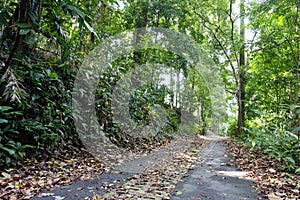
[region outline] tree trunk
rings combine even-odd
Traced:
[[[173,105],[175,104],[174,102],[174,90],[175,92],[174,88],[174,84],[173,73],[173,68],[174,67],[170,66],[170,87],[172,92],[171,93],[170,100],[172,109],[173,107],[177,107]]]
[[[237,95],[238,105],[238,126],[236,132],[236,136],[238,136],[243,133],[243,128],[245,124],[245,90],[246,86],[245,75],[245,66],[246,62],[245,55],[245,22],[244,24],[245,16],[245,10],[244,3],[245,5],[245,0],[241,0],[240,3],[240,31],[241,47],[239,55],[238,74],[239,72],[238,81],[239,79],[238,86],[238,91]]]
[[[243,128],[245,124],[245,89],[246,85],[245,81],[245,77],[243,72],[240,72],[239,76],[239,80],[238,97],[238,126],[236,131],[236,135],[234,136],[238,136],[243,133]]]
[[[205,111],[205,107],[203,103],[201,103],[201,121],[202,119],[200,126],[201,124],[201,133],[199,134],[203,135],[206,135],[206,120]]]
[[[297,50],[296,67],[296,82],[295,93],[295,97],[294,104],[297,105],[299,96],[299,73],[300,57],[300,53],[299,38],[300,40],[299,35],[299,7],[300,1],[298,1],[296,7],[297,8],[296,13],[296,38]]]
[[[180,96],[180,69],[179,69],[177,70],[176,71],[176,107],[179,108],[181,107]]]

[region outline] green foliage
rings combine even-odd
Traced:
[[[55,150],[62,148],[66,145],[81,145],[73,123],[71,105],[71,92],[76,70],[75,66],[79,63],[82,56],[83,35],[90,36],[92,41],[88,46],[92,46],[94,38],[98,37],[91,25],[92,20],[85,10],[71,1],[37,1],[21,0],[17,2],[12,0],[1,3],[0,20],[2,26],[0,30],[1,58],[0,65],[0,80],[1,105],[10,110],[1,110],[1,138],[0,142],[1,150],[0,156],[1,160],[0,167],[12,165],[33,147],[39,151],[51,153]]]
[[[15,71],[18,75],[22,85],[26,90],[22,94],[20,103],[14,102],[8,103],[14,107],[8,106],[1,106],[1,122],[3,129],[1,129],[1,149],[7,152],[1,154],[1,159],[6,159],[6,165],[15,164],[11,159],[17,159],[23,157],[27,148],[32,147],[45,151],[51,152],[59,147],[63,147],[67,143],[78,143],[78,136],[76,136],[71,115],[71,96],[72,82],[69,82],[73,76],[69,76],[69,80],[63,80],[61,76],[68,77],[66,74],[59,74],[53,70],[59,71],[59,66],[51,68],[47,66],[51,63],[42,63],[38,64],[24,63],[26,66],[16,67]],[[5,164],[2,161],[1,165]]]
[[[0,141],[6,153],[0,157],[20,158],[11,150],[19,149],[23,156],[29,144],[39,150],[50,152],[58,149],[69,143],[76,145],[80,144],[73,123],[71,113],[71,91],[77,68],[86,54],[101,40],[122,31],[139,27],[163,27],[191,34],[198,42],[202,42],[204,35],[199,27],[195,22],[195,16],[189,17],[187,2],[174,0],[163,1],[121,1],[119,6],[115,0],[96,1],[52,0],[39,1],[23,0],[5,0],[0,5],[0,20],[2,27],[0,27],[0,57],[1,95],[5,94],[1,104],[11,107],[10,114],[1,118],[1,125],[5,125],[6,129],[1,129],[4,139]],[[201,119],[197,125],[198,131],[205,132],[205,128],[210,124],[211,110],[212,106],[209,97],[209,90],[200,75],[196,74],[192,77],[188,77],[189,63],[184,59],[165,50],[148,49],[146,45],[144,51],[136,52],[119,59],[108,68],[101,78],[96,93],[96,109],[100,124],[111,140],[118,144],[131,143],[135,142],[126,131],[122,132],[113,116],[112,109],[112,96],[114,85],[136,64],[159,63],[167,67],[166,74],[173,74],[169,90],[163,83],[155,84],[148,84],[140,87],[132,94],[129,104],[131,117],[140,126],[148,124],[151,119],[158,117],[158,113],[154,112],[152,107],[158,104],[165,110],[167,116],[164,124],[160,131],[152,138],[144,138],[140,141],[161,140],[174,137],[180,125],[181,103],[187,104],[190,112],[197,112]],[[184,87],[189,87],[197,94],[195,98],[200,102],[201,108],[192,101],[180,102],[180,75],[188,81]],[[159,82],[160,71],[153,68],[153,83]],[[193,124],[185,129],[190,133],[194,133]],[[12,113],[17,110],[20,114]],[[124,9],[120,6],[124,4]]]
[[[236,19],[242,17],[233,9],[232,1],[227,0],[187,1],[170,0],[162,1],[118,1],[120,5],[114,0],[95,1],[56,0],[34,1],[44,3],[33,5],[31,0],[5,0],[0,5],[0,87],[1,100],[0,113],[0,150],[1,166],[14,164],[32,148],[50,152],[68,144],[81,145],[74,127],[71,112],[71,92],[76,71],[84,56],[100,41],[120,32],[139,27],[163,27],[182,32],[192,37],[211,53],[211,58],[216,61],[215,66],[220,69],[225,86],[226,94],[230,108],[222,108],[212,111],[213,106],[210,97],[210,91],[201,74],[197,74],[185,59],[164,50],[149,49],[146,44],[144,50],[126,55],[113,62],[101,76],[96,93],[95,105],[100,125],[112,141],[120,145],[129,146],[136,142],[134,138],[130,138],[130,133],[121,130],[113,116],[112,106],[113,90],[119,80],[138,64],[159,63],[167,67],[164,73],[173,75],[170,80],[169,88],[160,79],[160,71],[152,67],[146,66],[152,70],[151,76],[153,84],[148,83],[137,88],[128,103],[131,118],[140,126],[148,125],[151,120],[159,115],[151,109],[157,104],[164,108],[167,116],[164,125],[154,138],[144,138],[139,142],[146,142],[174,137],[180,125],[181,103],[185,105],[190,113],[198,113],[197,123],[183,128],[189,133],[199,132],[204,134],[208,128],[224,122],[212,121],[214,114],[227,121],[226,135],[235,136],[237,124],[236,115],[237,111],[234,98],[245,104],[246,124],[244,135],[237,135],[244,139],[255,150],[261,149],[268,154],[284,161],[288,170],[295,170],[299,173],[299,113],[297,105],[299,101],[299,31],[295,22],[299,21],[299,4],[295,1],[273,1],[251,2],[247,7],[247,16],[251,21],[246,28],[258,33],[254,39],[243,41]],[[195,93],[194,97],[198,104],[193,101],[180,102],[180,75],[188,82],[184,87],[188,87]],[[245,66],[239,66],[240,54],[244,47],[248,58]],[[243,98],[238,96],[243,82],[246,86],[246,94]],[[228,113],[235,113],[227,119]]]
[[[299,156],[300,152],[299,141],[299,112],[297,112],[299,99],[299,65],[300,61],[299,54],[299,32],[297,27],[299,19],[299,2],[295,1],[264,1],[262,2],[253,2],[249,8],[249,17],[251,22],[248,28],[260,34],[255,35],[259,36],[250,42],[254,49],[249,60],[249,70],[247,75],[246,100],[247,125],[245,129],[247,134],[244,138],[251,147],[255,150],[260,149],[266,153],[284,162],[286,170],[295,172],[300,165]]]
[[[284,161],[285,166],[281,166],[284,170],[295,172],[300,164],[300,160],[299,156],[300,152],[298,136],[290,131],[288,126],[284,121],[277,124],[262,122],[260,126],[252,123],[249,128],[245,128],[248,134],[248,135],[245,139],[246,143],[251,146],[252,150],[261,150],[265,153],[280,160]]]
[[[131,100],[129,103],[129,109],[131,118],[139,124],[145,124],[149,123],[151,119],[150,112],[151,107],[155,105],[155,104],[164,105],[166,96],[171,92],[167,87],[163,85],[162,87],[146,84],[141,87],[141,88],[137,89],[133,95],[131,96]],[[165,105],[166,108],[169,105]]]
[[[180,108],[176,108],[170,101],[172,102],[168,97],[174,96],[174,92],[162,83],[159,83],[159,75],[162,71],[156,71],[155,67],[148,66],[152,71],[149,75],[154,83],[147,83],[135,89],[134,93],[131,94],[129,102],[123,106],[129,107],[129,114],[131,118],[136,124],[137,128],[148,125],[150,121],[157,118],[157,114],[152,108],[157,105],[161,106],[161,109],[165,109],[167,118],[164,122],[163,126],[158,132],[153,134],[148,133],[149,136],[142,137],[142,142],[153,142],[153,140],[161,140],[164,138],[171,138],[175,136],[175,133],[178,129],[180,122]],[[127,55],[114,62],[101,76],[96,95],[96,108],[100,126],[104,126],[104,131],[115,143],[124,146],[131,145],[141,139],[139,138],[135,138],[130,135],[130,130],[126,131],[122,131],[118,126],[118,122],[113,117],[111,105],[113,89],[120,78],[131,70],[134,63],[134,55]],[[141,55],[141,61],[156,61],[166,65],[168,67],[170,61],[169,57],[174,56],[169,52],[164,51],[144,50]],[[176,58],[170,62],[176,62]]]
[[[14,121],[16,116],[18,116],[22,115],[22,112],[13,110],[13,108],[9,106],[0,106],[0,160],[0,166],[4,166],[4,165],[8,166],[15,163],[17,159],[22,158],[25,154],[25,149],[30,147],[32,146],[27,145],[23,145],[19,142],[16,142],[14,139],[13,134],[18,134],[18,133],[15,129],[16,125]]]
[[[232,117],[230,117],[228,121],[228,128],[225,130],[224,131],[225,133],[223,134],[229,135],[231,137],[235,137],[235,133],[237,125],[237,119]]]

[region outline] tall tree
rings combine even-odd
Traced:
[[[240,12],[240,44],[241,42],[239,55],[238,74],[238,88],[237,92],[238,110],[238,124],[236,132],[236,137],[237,135],[243,133],[243,128],[245,124],[245,95],[246,81],[245,74],[247,70],[246,69],[245,45],[245,0],[240,0],[240,6],[239,4]],[[232,2],[231,5],[232,7]]]
[[[237,136],[242,133],[245,122],[245,99],[246,77],[247,69],[246,65],[245,44],[245,25],[244,21],[245,17],[245,2],[242,0],[239,5],[240,10],[239,14],[234,8],[234,0],[224,0],[220,1],[210,0],[211,1],[200,2],[196,1],[191,4],[191,15],[200,19],[200,24],[197,26],[201,26],[205,29],[204,33],[208,33],[207,40],[207,45],[211,45],[211,51],[215,56],[216,60],[222,64],[222,69],[227,92],[235,96],[238,107],[238,119],[237,128],[234,134]],[[240,24],[238,24],[238,19],[240,20]]]
[[[249,88],[249,100],[255,96],[255,99],[261,101],[260,105],[256,105],[257,107],[264,106],[264,108],[278,113],[282,106],[283,105],[296,105],[299,100],[299,48],[299,0],[295,1],[277,1],[252,4],[252,9],[250,17],[252,26],[255,31],[259,33],[259,37],[255,44],[255,48],[251,66],[251,87],[255,84],[256,85],[256,89],[261,91],[260,95],[251,94],[250,87]],[[260,80],[263,80],[268,87],[254,83],[253,80],[258,79],[258,75]]]

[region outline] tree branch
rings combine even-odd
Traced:
[[[216,25],[211,22],[203,17],[202,15],[197,12],[195,7],[193,7],[194,9],[194,13],[204,22],[203,25],[206,29],[207,29],[212,33],[214,38],[217,42],[218,44],[221,48],[226,58],[230,64],[230,66],[232,70],[233,76],[235,80],[236,86],[238,86],[238,80],[236,71],[232,60],[228,54],[228,53],[225,47],[222,43],[217,34],[212,28],[205,24],[207,23],[212,26],[216,27]],[[218,29],[222,29],[221,28],[217,26]]]

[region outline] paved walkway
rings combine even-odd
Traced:
[[[252,181],[246,178],[246,173],[240,171],[235,167],[230,165],[230,158],[228,158],[225,152],[225,146],[221,143],[225,138],[217,136],[213,136],[209,137],[202,137],[208,141],[200,153],[198,163],[193,170],[191,170],[186,178],[184,178],[183,182],[177,185],[175,191],[171,194],[171,199],[178,200],[186,199],[188,200],[197,199],[206,200],[204,199],[227,200],[256,200],[258,197],[257,192],[254,188],[256,184]]]
[[[226,138],[213,135],[209,137],[202,137],[205,142],[197,160],[193,168],[180,183],[175,186],[175,190],[171,193],[170,198],[175,200],[210,199],[220,200],[224,199],[233,200],[253,200],[258,198],[257,192],[254,188],[256,184],[252,181],[245,178],[246,172],[238,171],[235,167],[230,165],[230,158],[227,157],[225,153],[225,147],[221,142]],[[34,200],[59,200],[63,199],[67,200],[72,199],[90,199],[96,195],[102,196],[106,192],[110,185],[117,184],[122,184],[127,181],[129,177],[132,177],[142,173],[148,168],[155,165],[156,166],[167,159],[170,152],[183,150],[188,148],[192,140],[187,140],[179,142],[180,141],[162,149],[123,164],[112,169],[110,173],[101,174],[100,180],[80,181],[72,185],[59,187],[51,191],[46,191],[40,194],[39,197],[35,197]],[[155,198],[159,199],[163,198]]]

